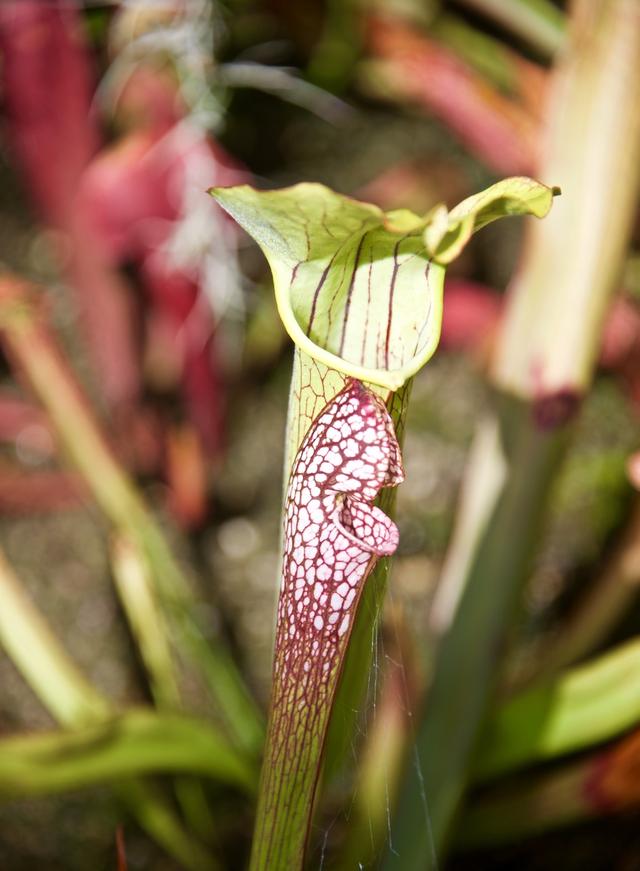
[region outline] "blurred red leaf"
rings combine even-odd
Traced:
[[[97,146],[98,134],[90,112],[93,84],[78,9],[75,4],[54,0],[44,3],[37,0],[5,0],[0,5],[0,49],[3,61],[2,68],[6,127],[17,158],[23,169],[33,198],[49,223],[66,229],[69,225],[74,196],[81,175]]]
[[[7,133],[33,199],[46,222],[62,231],[63,247],[72,253],[66,264],[77,298],[88,340],[87,346],[108,404],[130,401],[138,393],[139,383],[133,340],[131,309],[122,281],[103,261],[82,219],[78,219],[76,199],[83,174],[98,146],[99,132],[91,107],[94,79],[78,6],[63,0],[6,0],[0,7],[0,47],[3,57],[2,71]]]
[[[532,172],[537,164],[538,144],[538,123],[527,108],[501,94],[450,50],[425,34],[392,17],[371,17],[368,23],[367,45],[371,56],[377,61],[371,74],[379,81],[379,90],[421,106],[448,126],[472,152],[498,172],[510,174],[524,174]]]
[[[200,441],[192,428],[188,426],[178,427],[169,432],[167,442],[167,476],[170,489],[169,506],[175,517],[179,519],[183,527],[192,528],[199,526],[205,517],[207,505],[206,493],[207,489],[207,473]]]
[[[445,280],[441,346],[444,350],[489,353],[499,324],[504,299],[492,289],[475,282],[452,277]],[[635,301],[620,295],[614,300],[605,323],[599,361],[601,367],[614,373],[622,384],[633,405],[640,411],[640,311]]]
[[[607,319],[603,333],[600,355],[601,364],[606,368],[614,368],[624,365],[630,355],[640,347],[640,311],[635,303],[623,297],[619,297],[614,300]]]
[[[128,866],[126,856],[126,851],[122,826],[119,826],[116,830],[116,842],[117,864],[117,871],[127,871]]]
[[[41,410],[27,401],[7,392],[0,394],[0,441],[11,442],[15,441],[26,429],[36,427],[49,430],[46,416]]]
[[[79,506],[87,499],[86,490],[77,476],[66,472],[46,470],[34,472],[27,472],[17,467],[2,463],[0,467],[0,512],[12,515],[28,515],[58,511]]]
[[[147,331],[147,340],[161,339],[161,353],[147,353],[146,358],[156,365],[165,389],[171,385],[166,378],[180,380],[189,416],[196,426],[208,453],[214,455],[220,450],[223,415],[223,383],[216,357],[214,320],[209,301],[203,296],[201,264],[194,258],[176,256],[172,243],[184,217],[185,198],[196,176],[204,205],[207,186],[239,183],[247,180],[247,175],[232,162],[219,146],[179,123],[166,132],[158,119],[171,116],[155,107],[155,122],[149,126],[147,114],[142,120],[143,129],[130,131],[119,143],[103,151],[93,162],[85,174],[79,203],[83,224],[90,228],[98,246],[114,266],[123,261],[134,262],[151,307],[147,320],[152,329]]]
[[[605,813],[638,806],[640,802],[640,779],[638,775],[640,768],[640,731],[635,731],[609,748],[591,758],[589,766],[588,765],[585,786],[585,794],[598,811]]]
[[[622,296],[615,299],[606,321],[600,355],[600,362],[603,367],[615,372],[636,409],[640,412],[640,310],[636,302]]]
[[[181,94],[175,76],[170,67],[161,68],[157,65],[140,64],[133,69],[118,94],[114,109],[114,119],[120,128],[125,129],[145,130],[157,137],[167,132],[184,118],[188,111]]]
[[[209,453],[219,451],[222,422],[222,380],[215,359],[213,314],[204,302],[197,253],[190,260],[173,238],[188,214],[187,191],[196,189],[203,202],[216,209],[205,193],[207,186],[237,183],[247,178],[219,147],[183,119],[187,111],[177,82],[167,66],[138,64],[119,92],[116,108],[117,122],[130,130],[125,136],[93,158],[100,137],[91,110],[93,76],[78,9],[64,0],[7,2],[0,6],[0,45],[3,50],[3,73],[8,132],[34,198],[46,220],[63,232],[70,255],[65,264],[76,291],[88,342],[103,397],[117,421],[130,429],[133,407],[139,407],[143,354],[139,344],[149,314],[165,324],[165,332],[172,340],[164,347],[182,388],[189,413]],[[136,262],[148,305],[142,309],[120,271],[123,265]]]
[[[476,350],[483,345],[488,347],[495,333],[501,315],[502,299],[495,291],[481,284],[463,279],[447,278],[445,284],[441,345],[444,349],[455,350]]]

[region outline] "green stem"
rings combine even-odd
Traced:
[[[109,705],[78,670],[41,614],[36,610],[2,554],[0,555],[0,643],[32,689],[55,718],[64,725],[82,726],[100,721],[109,714]]]
[[[96,692],[69,658],[46,622],[26,594],[9,566],[0,553],[0,592],[2,596],[2,607],[0,611],[0,641],[25,679],[51,714],[67,728],[81,728],[102,722],[114,714],[111,704]],[[142,781],[130,780],[115,788],[124,805],[128,806],[151,837],[160,843],[190,871],[215,871],[215,864],[195,841],[185,831],[171,810],[160,796]]]
[[[122,536],[115,536],[111,548],[111,559],[115,584],[130,627],[148,674],[154,699],[159,706],[171,709],[180,709],[180,696],[174,670],[174,666],[166,623],[158,606],[157,595],[153,589],[144,555],[138,551],[133,543]]]
[[[192,834],[186,831],[170,806],[155,787],[140,780],[135,779],[127,781],[116,790],[123,802],[135,816],[142,827],[172,856],[189,871],[223,871],[219,862],[197,843]]]
[[[157,595],[151,582],[147,561],[131,540],[116,535],[112,544],[111,551],[114,580],[132,632],[149,676],[153,697],[159,708],[169,711],[179,711],[182,706],[174,666],[166,622],[157,601]],[[206,840],[216,827],[204,793],[202,784],[194,779],[182,778],[175,783],[176,793],[184,816],[194,830]]]
[[[411,695],[407,673],[407,663],[413,658],[400,634],[406,627],[396,614],[390,621],[393,627],[386,645],[386,665],[382,684],[375,706],[375,715],[370,722],[358,764],[354,793],[349,812],[349,823],[340,852],[335,861],[335,871],[351,871],[355,869],[372,867],[388,832],[388,813],[396,795],[410,723]]]

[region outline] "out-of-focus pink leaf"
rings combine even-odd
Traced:
[[[73,250],[68,269],[69,280],[75,289],[87,346],[100,387],[102,397],[107,407],[117,410],[132,407],[140,397],[141,377],[137,347],[138,320],[135,303],[128,285],[114,264],[106,257],[89,226],[83,224],[82,215],[74,215],[75,225],[71,235]]]
[[[4,393],[0,395],[0,441],[13,442],[28,430],[36,428],[48,432],[49,430],[46,415],[37,407],[13,394]]]
[[[615,299],[611,308],[605,326],[600,354],[600,362],[603,367],[615,373],[636,409],[640,411],[640,310],[635,302],[622,296]]]
[[[634,349],[640,349],[640,309],[630,300],[620,296],[612,304],[604,329],[600,353],[600,361],[602,366],[613,369],[623,365]]]
[[[444,349],[466,351],[489,350],[499,325],[504,299],[492,289],[479,283],[460,278],[445,278],[445,285],[441,345]],[[605,324],[599,362],[603,368],[616,373],[623,383],[633,404],[640,405],[640,311],[633,301],[621,296],[614,300]]]
[[[96,148],[98,137],[90,112],[92,81],[78,9],[75,4],[58,0],[5,0],[0,5],[0,45],[7,132],[18,160],[22,166],[33,198],[49,223],[62,228],[68,227],[80,176]]]
[[[627,466],[627,472],[629,480],[634,488],[640,492],[640,452],[636,452],[628,459]]]
[[[154,135],[146,131],[136,131],[100,153],[84,173],[78,206],[79,220],[90,227],[97,244],[101,246],[105,257],[115,263],[140,257],[156,244],[163,242],[169,230],[169,221],[176,216],[177,204],[169,201],[170,173],[173,167],[173,161],[160,146],[154,149],[157,141]]]
[[[514,68],[517,72],[517,90],[523,106],[529,111],[534,118],[542,120],[546,99],[549,72],[543,67],[524,58],[513,51]]]
[[[23,171],[29,190],[45,221],[64,233],[71,256],[67,264],[88,338],[87,344],[106,402],[112,405],[130,401],[138,393],[139,381],[134,349],[131,309],[122,280],[109,268],[77,208],[77,196],[83,174],[98,146],[99,134],[91,109],[93,78],[78,6],[63,0],[5,0],[0,6],[0,44],[7,133],[17,161]]]
[[[464,279],[446,278],[445,283],[441,340],[441,348],[454,351],[490,353],[499,325],[504,299],[494,291],[481,284]],[[621,296],[614,300],[605,324],[599,360],[600,366],[616,375],[633,406],[640,410],[640,309],[631,299]],[[630,471],[630,477],[635,480]]]
[[[155,65],[139,64],[130,74],[117,96],[114,107],[114,118],[118,126],[126,130],[146,131],[156,138],[167,132],[184,118],[188,111],[180,93],[175,77],[169,67],[161,68]]]
[[[179,126],[158,136],[158,126],[130,132],[118,145],[102,152],[85,173],[80,201],[84,225],[90,227],[97,245],[114,265],[124,261],[135,262],[153,312],[152,319],[165,338],[163,372],[173,372],[180,381],[188,409],[208,452],[213,455],[220,449],[223,414],[223,382],[216,359],[214,318],[201,286],[203,278],[196,260],[180,259],[181,251],[172,251],[172,241],[183,219],[184,198],[194,167],[202,169],[206,175],[202,180],[203,192],[209,181],[227,184],[245,180],[246,176],[215,144],[201,137],[182,135]]]
[[[499,321],[503,301],[496,292],[481,284],[463,279],[445,278],[445,285],[441,342],[441,348],[452,350],[474,350],[490,343]]]
[[[498,92],[447,48],[406,24],[390,17],[373,17],[369,20],[367,41],[370,55],[375,61],[369,72],[369,82],[375,91],[419,105],[445,123],[465,144],[468,148],[496,171],[513,175],[528,174],[536,168],[538,153],[538,123],[528,110]]]
[[[89,223],[95,235],[103,244],[105,253],[117,261],[124,259],[143,259],[162,247],[170,237],[180,216],[189,173],[194,165],[205,166],[204,191],[209,180],[224,186],[245,182],[248,176],[233,164],[223,151],[205,138],[179,134],[181,129],[178,125],[172,132],[161,135],[148,129],[132,131],[114,145],[102,151],[84,173],[79,207],[83,220]]]
[[[156,327],[161,326],[165,337],[164,347],[169,359],[161,362],[165,372],[173,372],[177,382],[175,386],[181,390],[190,417],[200,434],[204,446],[211,455],[216,455],[222,446],[225,399],[224,394],[224,383],[216,357],[215,332],[210,309],[202,297],[197,285],[181,272],[170,266],[162,255],[151,255],[145,260],[142,271],[145,287],[154,301]]]

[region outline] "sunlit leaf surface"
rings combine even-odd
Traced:
[[[319,184],[302,184],[284,190],[261,192],[245,186],[211,191],[219,203],[251,234],[264,251],[273,272],[278,307],[284,325],[298,347],[318,361],[361,380],[396,390],[425,363],[434,352],[440,333],[443,268],[429,260],[422,235],[424,221],[406,210],[386,214],[375,206],[344,197]]]
[[[550,188],[526,177],[512,177],[501,181],[481,192],[468,197],[448,213],[444,205],[437,205],[430,214],[430,219],[424,233],[425,243],[429,254],[439,263],[448,264],[458,256],[475,231],[502,217],[527,214],[542,218],[549,212],[554,196],[560,193],[559,188]]]

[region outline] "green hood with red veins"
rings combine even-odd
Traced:
[[[434,354],[440,335],[445,265],[457,256],[475,230],[502,216],[527,213],[542,217],[549,211],[555,190],[520,176],[502,181],[462,202],[449,212],[441,203],[422,218],[405,209],[386,213],[374,205],[343,196],[317,183],[304,183],[275,191],[258,191],[247,185],[210,190],[216,201],[257,241],[271,266],[279,315],[297,350],[290,417],[289,469],[310,422],[350,376],[370,385],[384,397],[401,388]]]
[[[271,266],[280,318],[296,346],[289,413],[284,548],[271,709],[251,865],[252,871],[288,871],[302,866],[329,720],[347,649],[359,630],[354,614],[378,558],[393,553],[398,540],[395,525],[372,500],[388,510],[393,499],[383,490],[402,481],[402,463],[396,434],[401,434],[410,380],[435,352],[440,333],[445,265],[457,255],[476,229],[504,215],[529,213],[542,217],[549,209],[555,191],[528,179],[507,179],[466,200],[450,212],[441,204],[423,218],[405,210],[385,213],[376,206],[344,197],[318,184],[300,184],[284,190],[261,192],[247,186],[213,189],[214,198],[260,245]],[[372,637],[370,625],[361,636]]]

